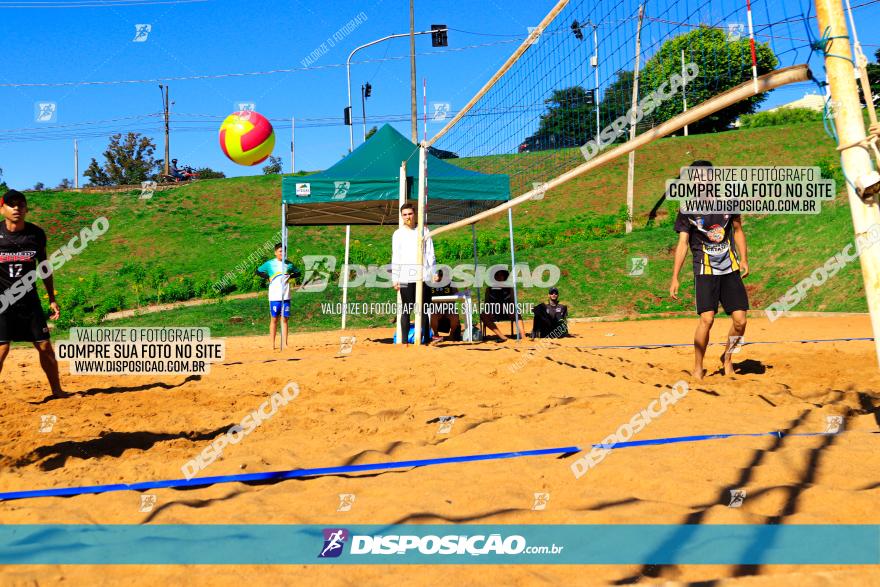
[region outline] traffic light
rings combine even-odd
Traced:
[[[581,26],[576,19],[571,25],[571,29],[575,36],[579,40],[583,40],[584,37],[581,28]]]
[[[431,24],[432,36],[432,47],[443,47],[448,46],[447,37],[447,26],[444,24]]]
[[[352,125],[351,112],[351,107],[348,106],[344,108],[344,124],[349,126]]]
[[[369,98],[371,95],[371,83],[367,82],[364,87],[364,94],[365,98]]]

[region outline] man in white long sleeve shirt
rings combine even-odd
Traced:
[[[401,206],[400,211],[404,226],[394,232],[392,242],[392,279],[395,289],[400,291],[402,306],[400,323],[403,343],[407,345],[410,322],[410,315],[414,310],[419,267],[418,260],[418,237],[413,204],[406,203]],[[427,284],[431,281],[434,272],[435,258],[433,244],[427,227],[425,227],[423,245],[423,309],[430,301],[430,288]],[[426,345],[431,342],[427,316],[423,310],[421,323],[423,331],[422,340]]]

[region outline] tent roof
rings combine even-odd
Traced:
[[[287,224],[292,225],[360,224],[398,224],[399,177],[401,162],[407,161],[407,200],[414,200],[417,195],[414,187],[418,173],[419,148],[387,123],[369,139],[340,161],[325,171],[307,176],[282,178],[282,201],[287,204]],[[505,175],[489,175],[461,168],[429,154],[427,158],[429,195],[428,222],[433,225],[447,224],[493,207],[509,199],[509,178]]]

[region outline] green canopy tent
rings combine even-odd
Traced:
[[[417,201],[416,187],[418,175],[419,148],[387,123],[369,139],[336,164],[322,172],[303,177],[286,177],[282,179],[282,223],[283,247],[287,251],[287,226],[346,225],[342,328],[345,328],[346,315],[348,260],[351,225],[399,225],[399,207],[405,200]],[[427,157],[428,201],[426,225],[445,225],[474,215],[510,200],[509,176],[485,174],[461,168],[429,153]]]
[[[282,180],[282,202],[287,205],[286,225],[384,225],[397,223],[400,195],[400,166],[406,160],[407,177],[405,199],[416,200],[415,188],[418,169],[418,147],[387,123],[368,140],[343,159],[325,171],[305,177],[287,177]],[[430,202],[430,224],[445,225],[488,209],[509,200],[509,176],[485,174],[461,168],[429,154],[427,158]]]

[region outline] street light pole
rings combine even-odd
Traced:
[[[347,104],[350,113],[352,104],[351,97],[351,82],[350,69],[351,61],[356,52],[367,47],[395,38],[409,37],[410,33],[397,34],[389,35],[362,45],[354,49],[349,55],[346,62],[347,86]],[[419,35],[432,34],[442,31],[446,31],[449,29],[440,29],[436,30],[415,32],[414,35]],[[353,151],[353,124],[349,124],[350,145],[349,152]],[[415,136],[413,142],[417,142],[417,136]]]
[[[594,64],[596,88],[595,103],[596,110],[597,136],[600,131],[600,111],[599,113],[600,97],[599,85],[600,83],[599,66],[598,43],[597,31],[598,25],[590,23],[593,29],[594,47],[594,51],[595,64]]]
[[[411,139],[414,144],[418,144],[417,121],[416,90],[416,72],[414,15],[414,0],[410,0],[410,57],[411,79]]]

